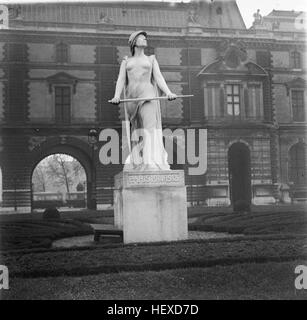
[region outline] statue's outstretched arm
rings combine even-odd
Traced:
[[[118,78],[116,84],[115,92],[114,97],[110,102],[115,104],[119,104],[121,94],[124,88],[126,77],[126,60],[123,60],[121,64],[119,73]]]
[[[168,87],[164,78],[160,70],[159,64],[158,63],[154,56],[153,57],[153,76],[159,88],[168,96],[170,100],[172,100],[176,98],[176,95],[172,93]]]

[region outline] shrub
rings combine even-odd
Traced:
[[[237,200],[234,204],[234,212],[242,213],[245,212],[250,212],[250,204],[245,200]]]
[[[54,207],[50,207],[46,209],[43,214],[43,219],[51,220],[56,219],[60,219],[60,212]]]

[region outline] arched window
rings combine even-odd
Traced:
[[[300,52],[296,51],[292,51],[294,52],[291,52],[291,62],[292,68],[297,69],[301,68],[301,57]]]
[[[306,162],[306,146],[305,144],[300,142],[291,147],[290,151],[289,152],[289,180],[295,184],[298,185],[306,185],[306,176],[307,171]]]

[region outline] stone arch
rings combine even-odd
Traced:
[[[228,152],[229,150],[229,149],[233,144],[238,143],[242,143],[246,145],[249,149],[250,153],[252,150],[252,149],[250,145],[246,140],[239,138],[240,139],[233,140],[228,143],[226,147]]]
[[[251,151],[248,144],[244,141],[237,141],[232,143],[228,149],[228,171],[229,177],[230,197],[232,204],[235,206],[238,201],[246,201],[250,206],[252,197],[251,182]]]
[[[32,191],[32,180],[33,172],[38,163],[45,158],[50,155],[59,153],[62,154],[66,154],[74,158],[80,162],[85,171],[87,182],[87,203],[89,208],[95,208],[96,206],[95,196],[96,192],[96,178],[94,175],[94,167],[92,151],[89,145],[83,141],[79,139],[70,137],[61,137],[55,138],[48,139],[39,145],[34,148],[30,155],[31,161],[31,166],[30,185]]]

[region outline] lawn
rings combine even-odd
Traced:
[[[263,299],[306,299],[306,295],[294,289],[294,267],[307,261],[307,250],[306,213],[301,211],[289,212],[254,212],[250,214],[216,213],[204,213],[190,210],[191,222],[188,229],[240,233],[245,236],[220,239],[194,240],[166,243],[127,245],[116,243],[101,244],[85,248],[54,249],[50,248],[52,241],[61,238],[93,233],[88,223],[94,222],[113,223],[112,212],[83,212],[63,214],[63,218],[51,221],[45,220],[39,215],[0,217],[1,250],[0,263],[9,267],[11,290],[3,294],[4,299],[168,299]]]
[[[190,224],[190,230],[197,230],[236,233],[239,233],[247,235],[268,234],[279,234],[290,235],[307,234],[307,210],[301,211],[270,212],[233,213],[216,213],[200,214],[194,213],[193,223]]]
[[[104,247],[97,247],[69,250],[42,250],[38,252],[20,252],[13,254],[3,254],[1,263],[9,268],[12,277],[24,277],[57,276],[64,275],[71,276],[128,271],[161,270],[186,267],[206,267],[220,265],[227,265],[248,262],[288,261],[307,256],[307,237],[290,239],[276,239],[272,238],[262,239],[258,238],[250,239],[219,239],[219,241],[206,240],[140,245],[126,245],[116,244]]]
[[[125,272],[117,274],[102,274],[79,277],[64,277],[27,279],[13,278],[10,282],[10,290],[3,292],[2,299],[107,299],[111,300],[126,299],[159,299],[163,300],[180,299],[290,299],[307,299],[307,290],[295,290],[294,285],[295,274],[294,270],[297,265],[306,264],[306,260],[297,260],[289,262],[279,263],[243,264],[228,266],[217,266],[213,268],[194,268],[159,271],[137,272]],[[102,315],[107,311],[101,309]]]
[[[113,224],[113,211],[101,211],[85,210],[83,211],[74,211],[61,213],[61,219],[49,220],[44,220],[42,213],[21,214],[11,215],[0,215],[0,248],[2,251],[13,250],[33,249],[38,248],[50,248],[53,241],[64,238],[78,236],[93,234],[93,230],[89,225],[89,223],[106,223]]]
[[[84,211],[68,212],[63,213],[61,220],[47,221],[42,219],[42,214],[0,216],[0,244],[1,250],[29,249],[38,248],[50,248],[52,241],[63,238],[90,234],[94,233],[88,223],[106,223],[113,224],[113,214],[112,210],[101,212],[85,210]],[[206,212],[200,208],[189,208],[189,217],[193,219],[189,224],[189,230],[193,230],[237,233],[250,236],[257,235],[278,235],[286,237],[295,237],[298,235],[307,235],[307,211],[263,212],[253,212],[249,214],[214,212]]]

